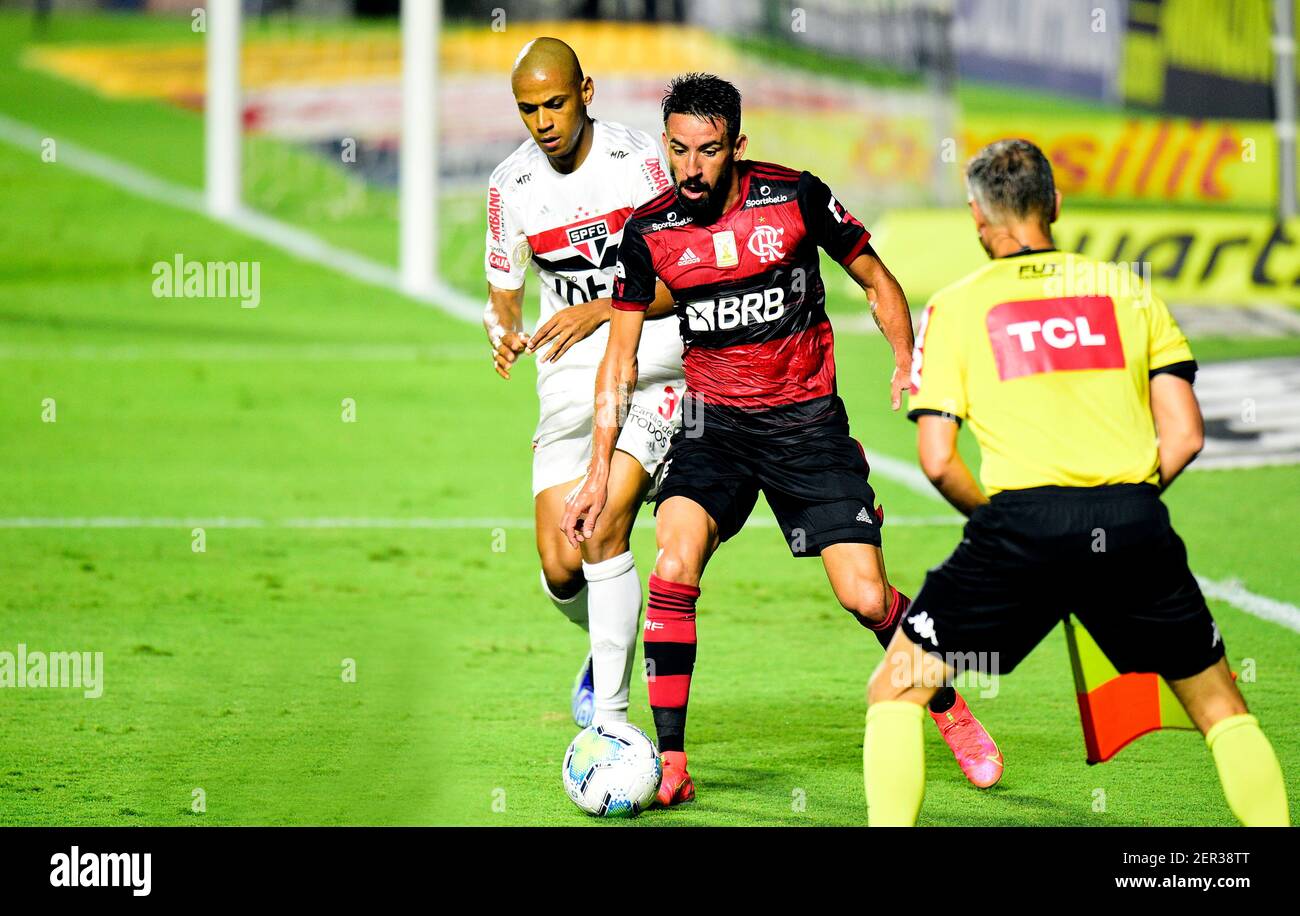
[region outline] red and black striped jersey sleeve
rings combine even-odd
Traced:
[[[651,253],[635,217],[625,224],[616,266],[612,306],[616,309],[627,311],[646,311],[654,299],[656,287],[656,274]]]
[[[864,251],[871,235],[860,222],[835,197],[828,186],[816,176],[806,171],[801,174],[798,189],[798,200],[802,217],[810,237],[839,263],[847,266]]]

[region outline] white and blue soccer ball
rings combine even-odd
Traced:
[[[576,736],[565,754],[562,770],[564,787],[571,800],[587,814],[599,817],[633,818],[654,801],[663,772],[655,744],[643,731],[628,722],[588,726]]]

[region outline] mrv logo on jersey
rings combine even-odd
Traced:
[[[715,300],[704,300],[688,303],[686,307],[687,325],[691,331],[708,331],[725,330],[770,322],[780,318],[785,312],[783,289],[771,288],[765,290],[747,293],[742,296],[721,297]]]

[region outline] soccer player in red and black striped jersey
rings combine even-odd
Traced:
[[[877,323],[896,355],[890,390],[894,410],[910,378],[913,336],[906,296],[869,244],[869,234],[815,175],[742,158],[748,141],[740,132],[741,96],[732,84],[709,74],[688,74],[673,81],[663,101],[664,138],[676,185],[634,211],[625,228],[616,272],[609,342],[598,373],[593,455],[585,483],[570,499],[562,526],[573,544],[594,536],[605,504],[611,456],[637,380],[636,355],[646,309],[655,297],[657,278],[671,291],[685,348],[683,422],[663,465],[656,498],[658,558],[652,577],[644,633],[650,700],[665,768],[658,801],[669,806],[695,797],[683,750],[687,703],[696,652],[695,613],[703,570],[718,545],[738,533],[763,491],[795,556],[820,556],[837,599],[886,646],[910,601],[888,583],[881,548],[881,521],[862,448],[850,434],[846,410],[836,391],[832,330],[826,312],[818,248],[828,251],[866,291]],[[979,787],[995,784],[1002,772],[1002,756],[960,696],[948,686],[936,692],[930,711],[967,777]]]

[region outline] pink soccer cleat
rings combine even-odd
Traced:
[[[657,796],[658,804],[663,807],[669,807],[695,800],[695,792],[693,781],[686,769],[686,755],[682,752],[665,752],[661,754],[662,776]]]
[[[1003,773],[1004,763],[997,745],[979,721],[973,715],[963,697],[956,692],[956,701],[952,707],[941,713],[930,713],[943,737],[955,756],[963,773],[972,784],[979,788],[989,788],[999,781]]]

